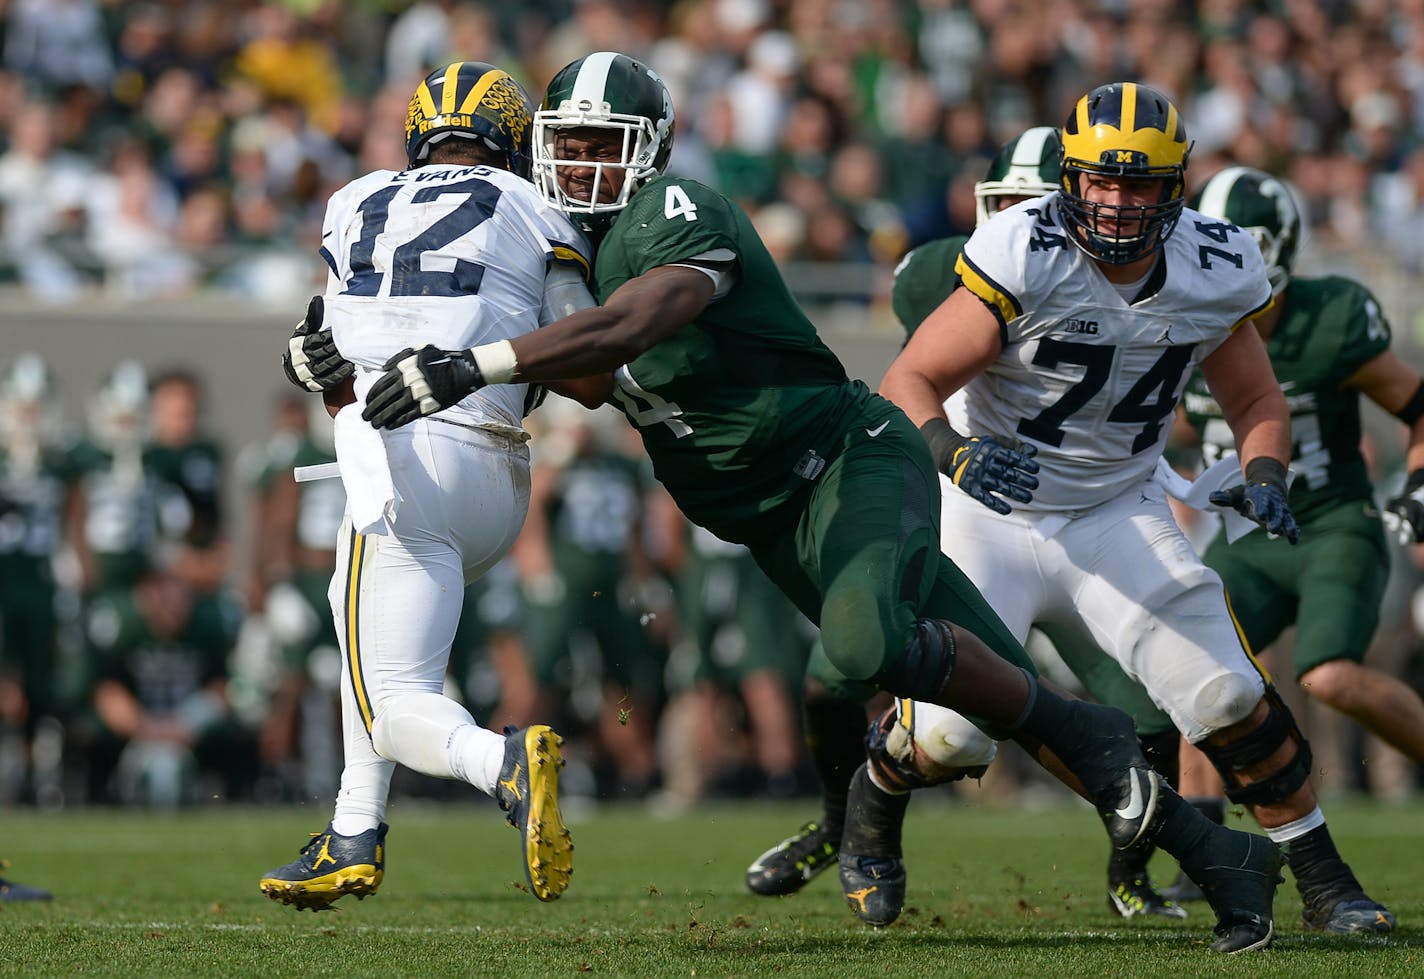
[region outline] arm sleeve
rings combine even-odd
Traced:
[[[550,266],[545,279],[545,287],[539,323],[544,326],[580,310],[597,305],[578,267],[554,261]]]

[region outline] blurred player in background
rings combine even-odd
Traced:
[[[1290,408],[1293,481],[1288,501],[1302,528],[1301,553],[1287,553],[1255,534],[1230,543],[1219,533],[1205,551],[1204,562],[1221,576],[1245,639],[1252,649],[1263,650],[1294,624],[1293,665],[1296,682],[1309,697],[1345,714],[1414,761],[1424,764],[1424,703],[1409,685],[1362,662],[1376,629],[1388,573],[1386,530],[1403,544],[1424,542],[1424,380],[1391,349],[1391,330],[1377,299],[1362,284],[1343,276],[1303,277],[1291,275],[1304,228],[1293,191],[1283,182],[1259,170],[1237,166],[1221,170],[1201,187],[1192,204],[1202,215],[1248,231],[1259,243],[1276,300],[1254,319]],[[1403,493],[1389,501],[1382,520],[1361,450],[1361,402],[1366,398],[1399,419],[1408,428],[1407,466],[1409,474]],[[1235,448],[1219,407],[1201,378],[1194,376],[1183,401],[1208,465]],[[1221,819],[1220,784],[1204,764],[1185,767],[1196,774],[1184,788],[1214,818]],[[1319,928],[1319,909],[1307,902],[1307,923]]]
[[[37,354],[22,354],[7,366],[0,380],[0,800],[12,801],[39,793],[39,782],[58,783],[57,771],[34,771],[30,748],[40,726],[55,726],[61,706],[58,702],[56,586],[53,559],[62,542],[62,517],[75,475],[64,444],[56,381],[50,368]]]

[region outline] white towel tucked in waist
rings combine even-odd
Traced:
[[[402,500],[393,485],[383,432],[374,428],[361,418],[363,403],[359,400],[342,408],[335,418],[335,446],[353,528],[359,534],[388,535]]]

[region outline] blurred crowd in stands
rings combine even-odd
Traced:
[[[1315,234],[1344,248],[1377,247],[1415,273],[1424,262],[1424,1],[1064,0],[535,0],[517,4],[441,0],[6,0],[0,3],[0,272],[46,299],[65,301],[101,287],[123,297],[165,296],[200,289],[285,301],[306,294],[322,273],[315,256],[325,198],[356,173],[403,166],[401,129],[409,93],[431,67],[456,59],[486,60],[516,72],[536,98],[554,70],[591,50],[615,48],[648,62],[668,79],[679,111],[673,170],[703,179],[747,205],[779,259],[889,268],[912,244],[973,228],[971,185],[999,145],[1028,126],[1059,123],[1078,94],[1102,82],[1131,77],[1157,86],[1178,100],[1195,141],[1192,176],[1198,182],[1229,161],[1290,177],[1301,190]],[[872,293],[859,278],[820,279],[827,290]]]
[[[1377,253],[1406,278],[1424,266],[1424,1],[913,0],[531,0],[518,4],[417,0],[0,0],[0,281],[50,303],[226,294],[293,308],[325,281],[317,250],[327,195],[359,172],[404,166],[402,126],[410,91],[432,66],[461,58],[510,67],[535,96],[557,68],[591,50],[614,48],[646,60],[669,80],[679,112],[673,170],[701,178],[744,204],[779,262],[837,273],[791,280],[808,304],[883,302],[875,287],[911,245],[974,228],[973,184],[1000,143],[1030,125],[1057,124],[1080,93],[1110,79],[1139,78],[1176,96],[1194,139],[1194,184],[1229,161],[1290,177],[1301,191],[1317,248]],[[205,429],[204,377],[182,364],[161,373],[120,362],[89,398],[84,420],[56,416],[53,364],[3,347],[0,387],[0,802],[184,804],[212,798],[265,801],[331,799],[340,769],[337,694],[342,662],[326,597],[344,499],[339,479],[296,482],[292,468],[332,462],[330,419],[296,394],[272,406],[272,435],[254,446],[223,445]],[[570,737],[569,794],[690,804],[710,795],[790,796],[813,789],[799,738],[799,682],[815,631],[764,580],[743,551],[692,530],[651,479],[637,439],[619,417],[548,405],[531,417],[536,455],[530,523],[510,559],[470,590],[449,683],[488,727],[550,720]],[[1419,555],[1401,550],[1377,647],[1390,664],[1420,685]],[[1334,738],[1341,787],[1397,797],[1417,790],[1418,770],[1360,760],[1386,757],[1347,725]],[[1009,752],[985,786],[1023,784]],[[439,791],[411,776],[405,791]]]

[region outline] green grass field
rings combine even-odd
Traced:
[[[1329,810],[1337,839],[1374,896],[1393,906],[1401,925],[1389,939],[1328,938],[1301,931],[1294,885],[1285,884],[1275,905],[1280,938],[1267,952],[1227,959],[1209,952],[1210,912],[1196,904],[1187,922],[1124,923],[1107,911],[1102,873],[1107,845],[1095,818],[1081,806],[1028,812],[956,804],[932,797],[914,805],[905,833],[911,875],[909,905],[899,923],[877,932],[858,923],[843,904],[831,872],[792,898],[762,899],[744,890],[743,871],[752,857],[812,813],[810,804],[713,806],[675,819],[655,819],[634,808],[607,808],[574,825],[577,872],[564,898],[543,906],[524,891],[516,836],[491,803],[456,806],[394,805],[385,883],[379,895],[361,902],[345,898],[331,914],[298,913],[262,898],[255,885],[259,873],[286,860],[327,818],[326,808],[263,810],[216,809],[168,815],[125,812],[5,813],[0,848],[14,863],[10,876],[55,891],[52,904],[0,905],[0,972],[28,976],[570,976],[581,973],[625,976],[1310,976],[1424,976],[1424,806],[1387,808],[1336,803]],[[1172,866],[1159,856],[1158,877]]]

